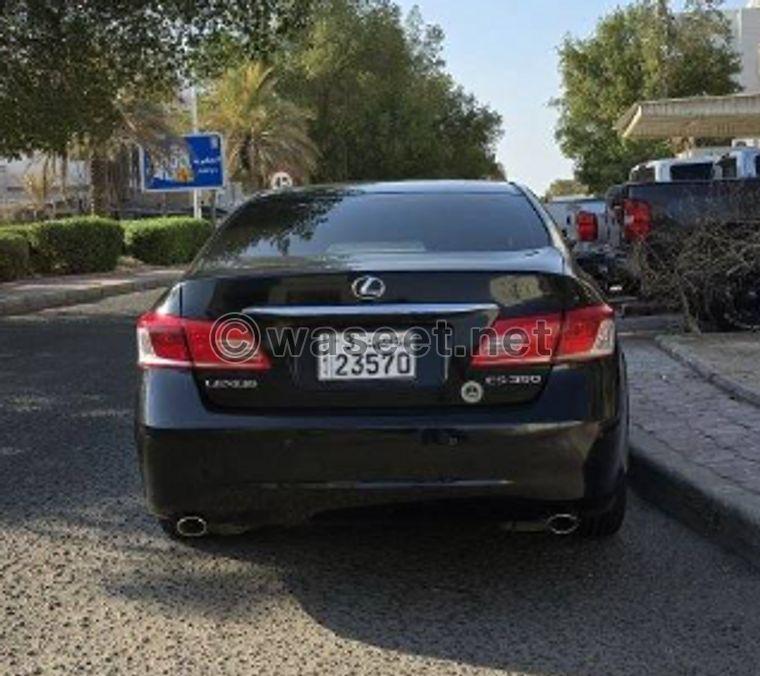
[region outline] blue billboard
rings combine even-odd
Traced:
[[[142,190],[150,192],[175,191],[187,191],[222,188],[225,182],[224,171],[224,158],[222,138],[219,133],[198,133],[185,136],[176,141],[168,143],[160,155],[153,157],[145,149],[141,153]]]

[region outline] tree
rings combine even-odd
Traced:
[[[89,162],[91,190],[91,210],[97,214],[111,214],[122,200],[129,181],[130,170],[134,165],[132,159],[136,145],[144,148],[154,157],[161,157],[167,145],[178,136],[174,123],[177,116],[173,111],[172,102],[146,99],[134,93],[123,93],[115,103],[115,118],[105,134],[100,136],[86,134],[80,141],[70,145],[70,153]]]
[[[555,179],[550,185],[544,197],[546,201],[559,197],[565,196],[588,195],[589,191],[587,186],[574,179]]]
[[[180,0],[132,0],[128,3],[111,0],[5,0],[0,6],[0,155],[17,157],[37,150],[63,157],[73,144],[86,144],[96,153],[124,130],[123,100],[163,101],[185,81],[194,77],[200,63],[214,62],[206,57],[223,36],[233,37],[242,53],[249,55],[269,53],[289,32],[304,23],[312,0],[206,0],[198,4]],[[101,170],[95,157],[94,174]]]
[[[271,174],[278,170],[286,170],[303,180],[309,176],[316,166],[317,150],[308,133],[309,114],[306,110],[279,96],[273,69],[258,62],[252,62],[227,71],[212,87],[208,96],[203,103],[203,119],[207,126],[220,131],[225,136],[228,168],[230,175],[255,189],[268,185]]]
[[[416,11],[404,23],[399,6],[385,0],[326,0],[315,14],[309,29],[290,43],[289,48],[276,56],[283,94],[314,112],[310,134],[322,153],[315,178],[322,181],[368,180],[425,177],[478,178],[502,174],[494,158],[494,146],[501,133],[501,117],[461,89],[444,70],[441,56],[442,30],[424,24]]]
[[[554,102],[560,113],[556,135],[564,154],[575,161],[576,178],[597,193],[603,192],[611,185],[625,180],[631,167],[641,161],[670,154],[667,142],[622,140],[614,129],[614,124],[626,109],[639,100],[698,95],[725,95],[739,90],[734,78],[739,70],[739,61],[732,49],[730,25],[719,9],[720,0],[688,0],[683,13],[674,14],[666,0],[637,0],[634,4],[617,9],[600,21],[593,36],[584,40],[567,37],[559,50],[563,89],[561,97]]]

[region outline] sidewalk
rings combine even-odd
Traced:
[[[49,308],[96,301],[105,297],[150,289],[169,285],[182,274],[183,269],[178,267],[166,268],[146,266],[122,267],[111,273],[33,278],[4,283],[0,283],[0,316],[24,314]]]
[[[734,334],[711,334],[700,336],[687,336],[675,335],[657,337],[657,344],[670,355],[694,369],[701,375],[732,395],[760,406],[760,333],[736,333]]]
[[[760,362],[760,338],[746,334],[739,336],[709,336],[702,341],[677,337],[659,338],[655,341],[631,337],[625,341],[631,396],[631,479],[636,489],[643,495],[696,528],[756,562],[760,562],[760,407],[731,392],[728,388],[742,379],[741,372]],[[710,365],[709,380],[693,366],[700,358]],[[679,357],[670,356],[657,343],[680,347]],[[745,344],[741,354],[732,354],[730,345],[735,340]],[[718,345],[724,345],[722,358]]]

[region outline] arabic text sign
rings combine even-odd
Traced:
[[[224,170],[222,138],[218,133],[189,134],[177,142],[168,145],[160,157],[152,157],[148,151],[142,152],[141,165],[144,191],[185,191],[220,188],[224,186]]]

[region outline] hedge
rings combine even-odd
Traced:
[[[21,235],[27,240],[29,246],[31,268],[33,272],[43,274],[55,273],[74,274],[109,271],[115,268],[124,246],[124,231],[119,223],[110,219],[88,216],[3,227],[0,232]]]
[[[18,278],[28,274],[30,270],[30,247],[25,237],[14,232],[6,232],[0,229],[0,281],[6,281]]]
[[[192,260],[211,234],[213,229],[210,223],[204,220],[185,217],[163,217],[121,222],[124,228],[127,253],[146,263],[160,265],[166,265],[186,263]]]

